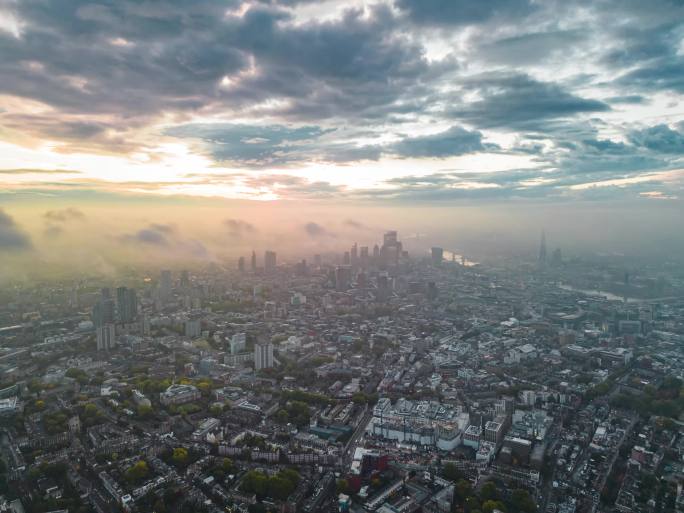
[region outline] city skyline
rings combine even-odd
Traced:
[[[0,0],[0,513],[684,513],[684,21],[684,0]]]
[[[289,260],[371,241],[389,229],[398,229],[410,244],[414,234],[423,234],[425,243],[468,253],[525,253],[545,228],[568,254],[611,253],[659,258],[680,254],[684,247],[678,220],[684,215],[682,199],[684,136],[682,125],[681,38],[684,6],[676,2],[539,2],[524,0],[485,2],[390,0],[338,2],[204,0],[187,5],[167,0],[152,4],[70,1],[62,4],[9,0],[0,4],[0,233],[1,280],[30,275],[35,268],[59,274],[76,267],[108,272],[159,259],[160,265],[232,261],[253,249],[274,249]]]

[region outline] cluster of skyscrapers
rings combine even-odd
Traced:
[[[277,266],[277,256],[276,251],[266,250],[264,254],[264,269],[265,273],[270,274],[274,272]],[[257,259],[256,252],[252,251],[250,262],[250,269],[253,273],[257,271]],[[238,269],[241,273],[246,271],[246,261],[244,257],[239,257],[238,262]]]
[[[116,301],[115,301],[109,288],[103,288],[99,299],[93,307],[92,314],[92,319],[96,332],[98,350],[109,350],[113,348],[115,344],[115,322],[119,322],[123,324],[131,324],[137,320],[138,305],[137,296],[135,289],[121,286],[116,289]],[[170,282],[170,272],[169,274],[169,284]],[[164,275],[162,272],[162,279]]]

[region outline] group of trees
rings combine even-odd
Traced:
[[[276,413],[275,420],[281,424],[292,423],[299,427],[308,425],[310,420],[310,410],[308,405],[301,401],[290,401]]]
[[[52,434],[62,433],[67,431],[68,420],[68,416],[64,411],[59,411],[54,413],[45,413],[42,418],[43,425],[47,433]]]
[[[664,379],[660,387],[655,387],[651,385],[645,386],[643,390],[644,394],[642,395],[623,393],[618,394],[611,398],[611,405],[617,408],[622,408],[636,411],[641,415],[645,417],[655,415],[677,419],[684,411],[684,390],[681,379],[669,376]]]
[[[164,451],[160,454],[160,458],[166,463],[175,467],[181,470],[185,469],[189,465],[199,459],[200,455],[198,452],[191,449],[187,449],[183,447],[177,447],[172,450],[168,449]]]
[[[140,460],[130,467],[124,472],[124,476],[126,480],[132,484],[138,484],[144,481],[149,475],[150,471],[147,462],[143,460]]]
[[[516,489],[506,495],[499,490],[495,482],[489,481],[485,483],[476,492],[468,480],[464,479],[456,467],[450,463],[442,468],[442,477],[455,482],[454,501],[455,511],[467,513],[492,513],[495,509],[507,513],[536,513],[536,505],[534,500],[526,490]]]
[[[66,371],[65,376],[76,380],[76,381],[82,385],[87,384],[90,380],[90,378],[86,372],[81,369],[74,368],[70,368]]]
[[[80,414],[80,418],[81,422],[84,427],[90,427],[102,423],[103,419],[103,414],[96,405],[92,403],[88,403],[81,409]]]
[[[35,466],[30,469],[27,475],[28,481],[28,485],[30,489],[37,489],[39,480],[46,477],[53,479],[62,491],[62,497],[58,499],[52,497],[44,498],[41,494],[37,493],[30,497],[21,496],[26,513],[41,513],[47,511],[66,510],[76,513],[86,513],[90,511],[90,507],[81,500],[78,493],[67,478],[67,466],[65,462],[50,464],[44,463],[39,466]],[[20,490],[23,489],[15,486],[11,486],[6,497],[11,498],[21,494]]]
[[[236,470],[235,466],[233,462],[230,458],[224,457],[226,458],[219,459],[212,467],[209,471],[214,478],[218,481],[223,481],[228,475],[233,474]]]
[[[246,493],[254,493],[260,498],[270,497],[275,500],[284,500],[292,494],[296,488],[300,478],[299,474],[293,469],[283,469],[273,476],[269,476],[263,472],[256,470],[249,471],[244,477],[239,488]]]
[[[330,399],[326,396],[322,394],[307,392],[299,390],[295,390],[293,391],[284,391],[281,396],[281,402],[298,401],[312,405],[322,406],[330,404]]]

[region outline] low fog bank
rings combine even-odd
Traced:
[[[424,254],[433,244],[483,262],[501,256],[533,259],[538,249],[541,232],[545,230],[550,251],[558,247],[566,256],[608,253],[655,260],[673,260],[684,256],[684,233],[680,227],[684,214],[681,202],[645,200],[628,203],[503,204],[477,205],[382,205],[314,202],[236,202],[204,200],[168,200],[161,202],[68,202],[47,199],[10,203],[0,209],[0,282],[89,274],[113,275],[125,269],[141,267],[151,271],[163,267],[191,267],[213,262],[232,267],[239,256],[249,257],[254,249],[261,264],[265,249],[277,250],[279,262],[292,262],[318,254],[340,254],[354,243],[371,246],[381,241],[383,231],[397,229],[405,247],[414,255]]]

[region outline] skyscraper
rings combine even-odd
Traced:
[[[369,248],[366,246],[362,246],[360,249],[360,266],[365,269],[368,267],[369,261]]]
[[[383,237],[383,246],[396,246],[397,242],[397,231],[392,230],[385,233]]]
[[[391,292],[389,279],[388,274],[384,273],[377,276],[377,285],[376,300],[382,302],[387,301],[389,298]]]
[[[545,233],[546,232],[542,231],[541,238],[539,253],[539,255],[538,259],[540,264],[545,264],[546,262],[547,257],[546,238]]]
[[[392,266],[397,264],[400,256],[402,253],[403,247],[402,243],[398,241],[397,232],[395,231],[387,231],[383,237],[383,244],[380,250],[381,265],[388,265]]]
[[[101,292],[101,298],[94,304],[92,312],[92,320],[96,328],[109,323],[113,323],[115,319],[115,305],[114,301],[111,297],[110,288],[103,288]]]
[[[256,254],[254,250],[252,251],[251,260],[251,268],[252,272],[255,272],[257,267],[256,258]]]
[[[241,256],[238,260],[238,269],[240,273],[244,273],[245,269],[245,258]]]
[[[266,273],[271,273],[275,271],[276,267],[276,254],[274,251],[266,250],[264,257],[264,268]]]
[[[231,337],[230,344],[230,353],[233,355],[240,353],[244,351],[246,347],[246,333],[236,333]]]
[[[172,284],[172,278],[170,270],[162,270],[160,275],[159,290],[160,299],[163,301],[167,301],[171,296]]]
[[[259,370],[267,368],[272,368],[274,365],[273,344],[269,342],[255,344],[254,353],[255,370]]]
[[[102,326],[98,327],[96,332],[97,350],[100,351],[108,351],[114,349],[116,345],[115,330],[115,325],[109,323]]]
[[[181,288],[188,288],[190,285],[189,273],[186,269],[181,272],[180,283]]]
[[[431,253],[432,263],[437,266],[442,264],[443,258],[443,248],[439,247],[432,247],[431,249]]]
[[[335,286],[336,290],[340,292],[344,292],[350,289],[351,285],[352,272],[350,266],[346,265],[344,266],[338,266],[335,271]]]
[[[125,324],[133,323],[137,317],[137,297],[135,289],[124,287],[119,287],[117,290],[117,304],[119,320]]]

